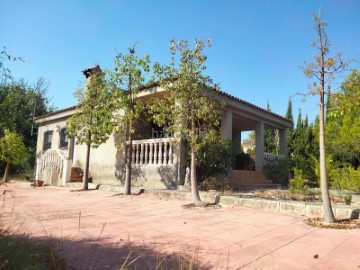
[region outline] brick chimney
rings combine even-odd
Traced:
[[[101,69],[99,65],[98,65],[91,67],[84,70],[82,72],[85,76],[88,79],[91,75],[101,71]]]

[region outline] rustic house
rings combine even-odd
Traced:
[[[222,91],[217,91],[214,97],[225,102],[221,122],[221,131],[222,137],[233,141],[233,156],[241,152],[241,132],[255,130],[255,171],[246,171],[230,170],[229,179],[232,185],[237,186],[253,184],[254,185],[262,185],[271,184],[270,180],[266,180],[262,172],[265,157],[264,148],[264,130],[270,128],[279,130],[279,154],[285,156],[287,151],[286,134],[286,128],[292,127],[292,121]],[[86,155],[86,146],[77,144],[75,138],[68,138],[66,134],[66,120],[77,111],[78,107],[74,106],[36,117],[36,122],[39,126],[38,133],[36,164],[36,178],[44,180],[47,184],[63,186],[70,182],[81,181]],[[151,123],[141,122],[136,127],[135,139],[133,143],[133,173],[132,186],[175,189],[184,182],[184,176],[186,168],[184,148],[181,144],[171,144],[173,138],[169,137]],[[106,143],[91,151],[90,168],[89,174],[94,183],[106,185],[121,185],[123,180],[124,172],[123,150],[116,148],[117,140],[116,135],[112,134]],[[145,100],[154,96],[160,98],[165,93],[159,86],[154,85],[143,90],[136,98]],[[99,69],[99,66],[82,71],[87,78]]]

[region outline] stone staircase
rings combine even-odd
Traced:
[[[237,189],[246,189],[267,188],[277,188],[278,186],[277,184],[273,184],[271,180],[266,179],[265,175],[261,172],[256,171],[234,170],[232,170],[229,175],[228,177],[230,185],[236,190]]]
[[[71,170],[70,182],[82,182],[82,170],[80,168],[76,167],[72,167]]]

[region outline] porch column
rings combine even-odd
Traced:
[[[232,141],[232,163],[234,169],[236,166],[236,156],[241,153],[241,131],[237,130],[238,129],[233,129],[232,136],[233,140]]]
[[[77,160],[77,140],[75,137],[73,143],[73,148],[72,153],[73,151],[72,160],[72,164],[75,165]]]
[[[260,121],[256,123],[255,136],[255,140],[256,156],[255,154],[256,159],[255,163],[256,171],[262,171],[264,162],[264,122],[262,121]]]
[[[233,136],[232,128],[232,124],[233,114],[231,110],[227,109],[223,113],[221,121],[221,135],[223,139],[227,139],[232,141],[232,134]]]
[[[286,129],[282,129],[280,130],[279,131],[279,154],[282,155],[287,156],[287,136]]]
[[[69,157],[68,159],[63,159],[64,162],[63,167],[63,173],[61,181],[61,185],[64,186],[66,186],[66,183],[70,181],[71,175],[71,165],[72,161]]]
[[[41,167],[40,161],[41,163],[41,158],[36,158],[36,166],[35,175],[35,179],[33,180],[37,180],[40,179],[40,174],[39,176]]]

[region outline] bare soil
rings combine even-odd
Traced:
[[[310,190],[305,193],[291,193],[287,190],[277,190],[279,189],[264,190],[258,189],[260,190],[255,190],[241,194],[242,196],[251,197],[255,197],[276,200],[292,200],[296,201],[315,202],[322,202],[321,198],[321,194],[319,190]],[[331,203],[339,205],[345,205],[344,198],[340,194],[334,195],[336,194],[331,194]],[[354,195],[352,201],[351,206],[360,206],[360,201],[355,199]]]
[[[324,222],[324,219],[320,218],[310,218],[303,221],[310,226],[316,227],[334,229],[359,229],[360,227],[360,220],[358,219],[340,219],[335,221],[337,222],[333,223],[328,223]]]

